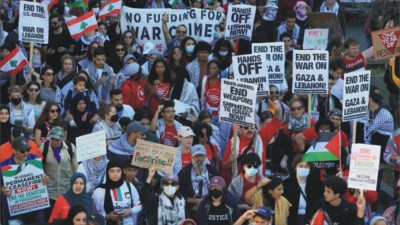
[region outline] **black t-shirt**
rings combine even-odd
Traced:
[[[220,204],[219,206],[214,206],[212,203],[211,205],[210,203],[209,208],[210,206],[207,220],[207,224],[210,225],[230,225],[232,224],[231,221],[230,209],[224,204]]]

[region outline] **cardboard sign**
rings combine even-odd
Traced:
[[[375,31],[371,32],[372,39],[374,52],[375,54],[375,58],[376,60],[380,60],[393,57],[398,56],[400,55],[400,40],[399,42],[400,34],[400,26],[398,27],[394,27],[394,28]]]
[[[238,81],[230,80],[226,79],[222,79],[221,87],[221,91],[220,112],[219,117],[220,121],[225,121],[240,125],[242,126],[254,128],[255,124],[255,108],[256,100],[257,86],[253,84],[250,84]]]
[[[329,42],[330,42],[337,39],[342,37],[343,35],[342,29],[338,19],[335,13],[328,13],[314,12],[312,13],[307,13],[307,17],[312,28],[325,28],[329,29],[329,33],[328,38]]]
[[[234,74],[235,79],[243,82],[257,85],[257,96],[265,96],[269,95],[269,84],[267,74],[267,68],[261,64],[265,61],[265,55],[255,54],[247,55],[233,56],[232,60],[233,62]]]
[[[133,30],[136,36],[136,40],[141,47],[147,42],[152,42],[160,52],[166,51],[167,47],[162,29],[162,18],[164,13],[168,14],[168,23],[167,23],[171,37],[175,39],[176,30],[177,26],[184,24],[187,29],[187,36],[193,37],[197,40],[202,40],[210,43],[213,41],[216,25],[220,24],[224,17],[224,14],[215,10],[197,9],[185,10],[159,9],[142,9],[130,8],[125,6],[122,8],[121,21],[121,28],[122,32],[129,30]]]
[[[293,83],[292,87],[293,93],[300,94],[327,94],[328,92],[329,63],[329,52],[324,50],[294,50],[293,55]]]
[[[18,33],[19,41],[46,44],[48,43],[49,29],[49,16],[48,12],[47,7],[40,3],[24,1],[20,1],[19,14],[19,20]]]
[[[256,7],[248,5],[229,5],[228,9],[227,18],[225,37],[226,40],[231,40],[242,39],[246,40],[251,41],[252,37],[254,22],[256,11]]]
[[[10,215],[13,216],[31,212],[46,208],[50,206],[48,195],[47,188],[46,186],[42,184],[42,176],[44,175],[43,166],[41,159],[33,159],[20,164],[10,165],[5,166],[1,168],[3,177],[4,184],[11,192],[11,196],[7,198]]]
[[[172,147],[147,141],[140,139],[136,142],[136,147],[131,164],[139,167],[146,168],[150,168],[152,165],[157,170],[165,173],[172,174],[177,155],[177,148]]]
[[[76,153],[77,161],[79,162],[90,159],[107,154],[106,139],[105,131],[103,130],[97,132],[81,136],[76,138]]]
[[[276,42],[272,43],[252,43],[252,54],[265,54],[265,60],[262,61],[263,65],[266,69],[266,73],[268,76],[268,80],[269,84],[278,84],[283,83],[283,79],[285,79],[285,59],[284,42]]]
[[[303,45],[303,49],[313,49],[318,50],[316,49],[322,50],[326,50],[328,46],[328,39],[329,29],[305,29],[304,36]]]
[[[378,181],[378,177],[380,158],[380,153],[381,147],[376,145],[356,144],[352,145],[351,155],[350,168],[348,180],[348,187],[351,188],[366,190],[376,191]]]
[[[344,122],[360,118],[365,118],[367,114],[368,110],[369,95],[370,85],[370,81],[371,71],[357,71],[353,72],[344,74],[343,102],[342,121]]]

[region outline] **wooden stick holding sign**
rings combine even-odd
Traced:
[[[311,103],[312,99],[312,95],[310,94],[308,94],[308,110],[307,108],[308,112],[307,110],[308,114],[308,121],[307,126],[308,128],[311,127],[311,105],[312,105]]]
[[[236,147],[237,143],[237,132],[238,134],[237,127],[235,126],[233,126],[233,137],[232,150],[232,154],[236,155],[237,157],[237,153],[238,151]],[[237,159],[235,159],[234,161],[233,159],[232,166],[231,170],[232,172],[232,176],[235,176],[237,172]]]

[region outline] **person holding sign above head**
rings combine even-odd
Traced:
[[[94,201],[96,211],[105,216],[108,225],[124,224],[127,225],[134,225],[135,216],[143,209],[139,197],[139,195],[134,185],[124,180],[121,163],[114,161],[109,161],[107,165],[106,174],[106,181],[94,190],[92,197]]]
[[[159,225],[168,224],[180,224],[186,217],[186,205],[185,200],[180,192],[178,191],[179,187],[179,177],[175,174],[168,174],[164,176],[161,180],[161,192],[154,195],[151,191],[151,183],[156,171],[153,167],[150,167],[148,177],[147,177],[143,188],[141,192],[142,200],[144,207],[149,213],[148,224],[161,224]]]
[[[17,191],[17,189],[11,190],[4,185],[4,180],[0,178],[0,185],[1,189],[0,193],[1,199],[1,211],[2,218],[0,218],[0,221],[6,221],[11,224],[25,224],[39,222],[44,222],[44,215],[43,210],[38,210],[31,212],[11,217],[10,217],[8,205],[6,198],[12,196],[14,191]],[[12,143],[13,155],[9,158],[1,162],[1,167],[18,164],[24,165],[22,164],[28,160],[37,159],[38,156],[30,153],[31,147],[28,143],[28,140],[24,137],[18,137],[13,139]],[[49,177],[45,174],[42,179],[43,184],[47,184]]]

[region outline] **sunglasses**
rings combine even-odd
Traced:
[[[51,22],[51,25],[58,25],[58,22]]]
[[[49,109],[49,112],[54,113],[59,113],[61,111],[59,109],[53,110],[55,109],[51,109],[50,111]]]
[[[53,141],[60,141],[60,139],[52,138],[50,139]]]
[[[39,90],[40,89],[36,89],[32,88],[33,89],[27,89],[31,92],[38,92]]]
[[[294,111],[298,110],[299,111],[303,109],[303,107],[301,106],[297,106],[299,107],[291,107],[291,111]]]
[[[279,95],[279,91],[270,91],[270,95]]]
[[[177,183],[175,182],[164,182],[163,185],[166,186],[177,186]]]
[[[119,48],[115,49],[117,52],[125,51],[125,49],[123,48]]]
[[[25,151],[18,151],[23,154],[25,153],[29,153],[30,151],[30,149],[29,149]]]
[[[249,169],[253,168],[258,169],[259,165],[249,165],[248,163],[247,168]]]
[[[43,75],[48,76],[54,76],[54,73],[51,73],[47,72]]]
[[[132,36],[124,36],[124,38],[132,39]]]
[[[186,31],[178,31],[180,30],[176,31],[177,34],[186,34]]]
[[[291,42],[291,39],[284,39],[281,41],[286,42]]]

